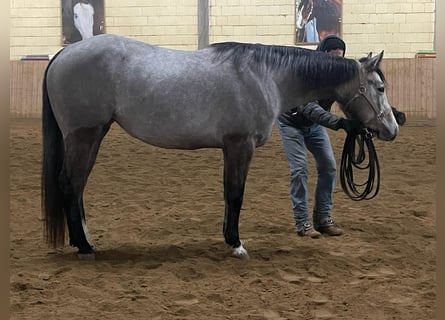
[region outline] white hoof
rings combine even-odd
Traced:
[[[249,257],[249,255],[247,251],[243,246],[243,244],[242,243],[239,247],[235,248],[232,249],[232,252],[233,256],[234,256],[241,259],[248,259]]]

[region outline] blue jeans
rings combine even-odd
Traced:
[[[315,226],[327,223],[331,218],[331,212],[333,205],[332,196],[336,178],[336,162],[328,134],[325,127],[315,124],[309,126],[298,128],[290,126],[278,121],[278,127],[282,140],[285,153],[289,163],[290,171],[290,196],[292,204],[293,213],[297,230],[301,230],[304,224],[310,223],[308,204],[308,191],[307,187],[308,173],[307,149],[311,152],[315,158],[317,171],[318,175],[315,193],[315,200],[313,212],[313,222]]]

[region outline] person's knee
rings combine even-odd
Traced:
[[[334,176],[336,175],[336,164],[335,159],[331,159],[330,161],[327,161],[322,164],[321,163],[318,167],[318,173],[323,175]]]
[[[291,168],[290,171],[290,177],[292,181],[299,180],[307,180],[308,176],[308,172],[307,168]]]

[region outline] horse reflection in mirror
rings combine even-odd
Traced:
[[[97,155],[102,140],[115,121],[130,135],[144,142],[158,147],[182,149],[221,148],[224,160],[223,181],[225,207],[223,223],[223,236],[235,256],[242,258],[249,256],[239,237],[239,221],[248,170],[255,148],[262,146],[271,134],[276,119],[281,113],[314,100],[331,98],[337,100],[346,115],[359,121],[380,139],[389,141],[395,139],[399,129],[385,94],[385,82],[379,66],[384,52],[357,61],[303,48],[243,43],[219,43],[197,51],[183,51],[164,48],[113,35],[99,35],[63,48],[51,61],[46,69],[43,84],[43,103],[42,118],[43,140],[42,201],[46,238],[49,245],[59,247],[64,245],[66,224],[69,232],[69,243],[81,253],[93,253],[95,249],[88,235],[83,202],[83,192]]]

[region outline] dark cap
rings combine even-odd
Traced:
[[[340,38],[334,35],[327,35],[319,44],[316,50],[319,51],[328,52],[335,49],[340,49],[344,51],[345,53],[346,49],[346,46],[344,41]]]

